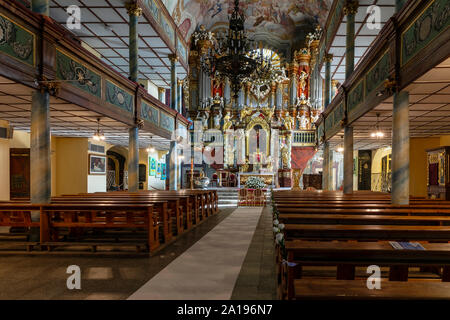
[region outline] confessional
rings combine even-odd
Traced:
[[[427,189],[428,197],[433,198],[437,198],[445,200],[450,200],[450,181],[449,168],[450,146],[446,146],[427,150]]]

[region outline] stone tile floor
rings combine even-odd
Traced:
[[[95,255],[83,256],[74,254],[66,255],[0,255],[0,299],[126,299],[221,222],[233,212],[236,208],[223,208],[220,212],[189,232],[185,234],[154,256],[150,257],[144,255],[116,256]],[[257,227],[233,291],[231,299],[271,299],[276,297],[275,266],[273,252],[273,237],[271,231],[272,219],[269,212],[264,210]],[[81,269],[81,290],[67,290],[66,282],[68,275],[65,271],[69,265],[78,265]]]

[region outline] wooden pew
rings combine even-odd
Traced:
[[[381,267],[385,266],[390,267],[389,281],[408,281],[408,267],[413,267],[436,266],[443,267],[442,280],[446,282],[450,281],[450,244],[422,243],[423,247],[427,250],[399,250],[395,249],[387,242],[330,242],[302,241],[286,241],[287,260],[290,266],[283,262],[280,272],[282,296],[291,299],[294,297],[294,280],[302,277],[302,266],[337,266],[336,278],[339,280],[353,280],[355,277],[355,266],[367,266],[375,264]]]
[[[295,291],[295,298],[299,300],[318,299],[361,300],[409,300],[413,299],[420,300],[450,300],[450,283],[445,282],[421,282],[381,281],[381,290],[368,290],[365,280],[328,280],[324,281],[321,279],[300,279],[294,281]]]

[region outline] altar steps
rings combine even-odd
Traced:
[[[231,189],[223,188],[225,189],[217,188],[218,198],[218,203],[219,207],[237,207],[238,203],[238,189]]]
[[[220,189],[222,188],[217,188],[218,198],[218,203],[219,207],[237,207],[238,205],[238,189],[226,188]],[[270,195],[268,191],[266,195],[267,197],[267,201],[271,200],[270,199]]]

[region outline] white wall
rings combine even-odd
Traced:
[[[88,178],[88,182],[87,184],[88,188],[87,192],[89,193],[100,192],[106,192],[106,175],[88,175],[87,180]]]
[[[160,177],[155,176],[151,176],[149,175],[148,178],[148,189],[151,190],[157,189],[164,190],[165,188],[165,180],[161,180]],[[148,155],[147,165],[148,167],[148,175],[149,173],[150,174],[150,170],[149,161],[150,157],[157,159],[157,162],[161,163],[165,163],[165,158],[164,156],[160,157],[160,154],[156,149],[153,153],[149,152]]]

